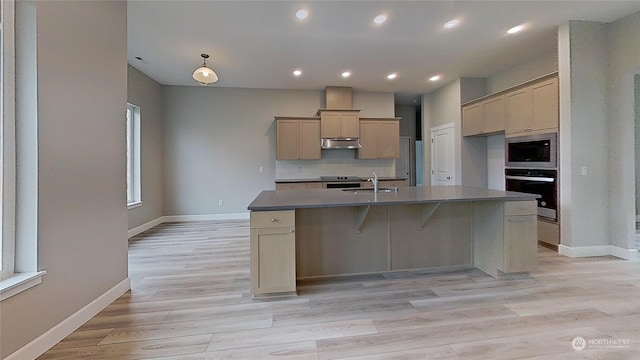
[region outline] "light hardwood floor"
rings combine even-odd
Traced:
[[[496,279],[474,269],[450,273],[406,272],[299,283],[299,297],[265,301],[252,301],[249,292],[249,221],[164,223],[130,240],[129,265],[132,289],[44,355],[40,359],[441,359],[640,359],[640,264],[611,257],[571,259],[539,247],[539,270],[532,274]],[[586,349],[579,351],[572,349],[572,339],[579,336],[586,340]],[[623,346],[615,347],[612,341],[621,341]]]

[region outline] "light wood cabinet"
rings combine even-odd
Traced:
[[[296,190],[317,189],[323,189],[323,183],[319,181],[314,182],[292,182],[276,183],[275,190]]]
[[[276,190],[304,190],[307,188],[306,183],[302,182],[288,182],[286,183],[276,183]]]
[[[404,179],[395,179],[391,180],[379,180],[379,187],[382,188],[389,188],[400,187],[409,186],[408,184],[408,180]],[[372,182],[368,181],[362,181],[360,186],[363,188],[373,188],[373,186]]]
[[[539,82],[513,91],[505,95],[506,100],[507,118],[505,131],[507,135],[521,135],[533,133],[551,132],[557,131],[559,126],[558,99],[558,81],[556,76],[554,78]]]
[[[320,128],[320,120],[308,119],[281,119],[276,118],[277,138],[277,160],[321,159]]]
[[[484,122],[484,126],[483,133],[493,133],[505,130],[505,103],[504,96],[499,96],[486,100],[482,103],[483,107]]]
[[[310,182],[305,184],[307,190],[308,189],[322,189],[323,187],[323,183],[321,182]]]
[[[371,159],[394,158],[399,158],[400,154],[399,143],[399,121],[395,120],[360,120],[360,141],[361,147],[358,151],[358,159]]]
[[[559,131],[559,116],[558,79],[555,75],[520,86],[509,91],[505,91],[462,106],[462,136],[484,135],[504,132],[511,136]]]
[[[321,138],[359,138],[359,110],[345,111],[338,111],[324,110],[319,112],[321,120]]]
[[[504,96],[500,95],[486,99],[480,102],[463,106],[462,111],[463,136],[481,135],[505,131],[505,105]]]
[[[403,187],[408,186],[408,180],[404,179],[398,179],[394,180],[380,180],[379,183],[379,187],[393,188],[396,187]]]
[[[268,296],[289,295],[295,294],[296,290],[295,229],[295,210],[288,211],[277,211],[251,212],[250,254],[251,258],[251,289],[254,298],[264,297],[267,293]]]
[[[474,241],[473,253],[474,265],[493,276],[498,276],[502,273],[510,273],[529,272],[535,270],[537,263],[537,201],[511,201],[503,202],[483,201],[474,203],[473,233]]]
[[[469,136],[482,134],[484,129],[484,120],[483,107],[481,102],[462,107],[462,124],[463,136]]]
[[[504,219],[504,261],[502,271],[506,273],[528,272],[536,269],[537,239],[537,203],[534,201],[513,201],[515,202],[505,202],[504,207],[505,214]]]

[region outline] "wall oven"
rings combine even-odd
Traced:
[[[505,169],[506,191],[512,191],[536,194],[541,195],[541,198],[537,199],[538,205],[538,215],[556,221],[557,219],[557,170],[543,169]]]
[[[544,134],[518,137],[506,138],[505,161],[506,167],[519,168],[557,168],[557,137],[555,132],[548,134]]]

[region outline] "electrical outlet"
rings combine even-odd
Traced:
[[[588,175],[588,170],[587,166],[582,166],[581,169],[581,175],[584,176]]]
[[[223,206],[223,200],[219,200],[218,203],[219,206]]]
[[[262,166],[259,167],[259,172],[262,173],[264,173],[264,167]]]

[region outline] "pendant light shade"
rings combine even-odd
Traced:
[[[210,56],[207,54],[200,54],[203,59],[203,65],[195,70],[193,74],[193,78],[199,83],[204,86],[208,85],[208,84],[217,82],[218,78],[217,74],[210,68],[206,64],[206,60]]]

